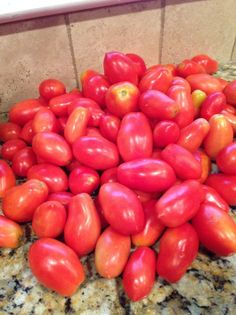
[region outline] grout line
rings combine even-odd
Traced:
[[[230,57],[230,60],[232,60],[234,52],[235,49],[236,51],[236,36],[234,42],[232,49]]]
[[[160,38],[159,55],[159,63],[162,63],[162,51],[163,47],[164,33],[165,16],[166,1],[165,0],[161,0],[161,27]]]
[[[75,53],[73,43],[71,32],[71,28],[70,23],[69,16],[70,15],[66,14],[64,16],[66,27],[68,37],[69,41],[69,45],[72,61],[72,63],[74,71],[75,79],[77,88],[78,86],[79,88],[79,83],[77,67],[76,62]]]

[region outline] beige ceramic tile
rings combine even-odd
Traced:
[[[70,14],[69,18],[71,26],[71,31],[78,73],[80,73],[88,68],[92,68],[101,71],[102,67],[104,53],[108,51],[115,50],[126,52],[133,52],[143,56],[148,65],[158,63],[159,59],[159,52],[161,16],[160,0],[156,1],[148,1],[140,3],[122,5],[113,7],[98,9]]]
[[[162,58],[162,62],[178,62],[185,58],[187,58],[199,53],[207,53],[223,62],[230,60],[230,57],[236,33],[236,0],[208,0],[192,1],[170,0],[166,0],[165,17]]]
[[[24,98],[27,98],[38,95],[37,87],[40,81],[46,78],[57,78],[65,82],[68,87],[75,87],[75,76],[73,68],[71,55],[64,16],[55,16],[27,21],[1,25],[0,26],[0,97],[2,100],[0,111],[7,111],[10,105]]]

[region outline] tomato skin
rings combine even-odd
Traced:
[[[103,137],[99,129],[98,129],[94,127],[88,127],[86,132],[86,136],[89,137],[101,137],[102,139],[106,137]]]
[[[64,94],[66,91],[65,85],[60,81],[55,79],[48,79],[43,81],[42,81],[39,86],[39,90],[40,96],[47,100],[49,100],[54,97]]]
[[[225,201],[215,189],[207,185],[202,185],[203,190],[204,194],[204,202],[211,203],[217,207],[221,209],[226,212],[229,212],[230,210],[230,208],[226,201]]]
[[[138,301],[147,296],[151,291],[153,287],[155,279],[155,264],[156,256],[154,251],[148,247],[139,247],[132,253],[125,267],[123,274],[122,282],[125,292],[129,298],[133,301]]]
[[[231,125],[233,129],[234,133],[235,136],[236,133],[236,115],[229,112],[230,111],[224,110],[220,113],[228,120],[228,121]]]
[[[161,155],[162,159],[170,165],[174,170],[177,176],[181,179],[199,179],[201,175],[201,166],[199,162],[194,158],[193,154],[186,149],[179,145],[175,144],[169,144],[167,147],[162,150]]]
[[[56,134],[59,130],[59,127],[58,122],[55,115],[54,114],[51,110],[47,108],[42,108],[44,109],[40,109],[35,115],[32,122],[32,128],[34,133],[42,132],[47,131],[52,132],[56,132]]]
[[[221,92],[216,92],[209,94],[207,97],[203,102],[201,106],[200,112],[200,116],[208,120],[215,114],[217,114],[221,112],[224,108],[226,104],[226,99],[225,95]]]
[[[117,169],[117,178],[120,183],[130,188],[130,189],[139,190],[150,193],[154,192],[158,192],[165,191],[175,183],[176,179],[174,171],[167,163],[161,160],[157,159],[148,158],[146,159],[138,159],[120,164]]]
[[[219,169],[224,173],[230,175],[236,175],[236,142],[234,142],[225,147],[220,151],[216,157],[216,162]]]
[[[104,170],[101,176],[100,180],[100,184],[102,185],[109,182],[115,182],[119,181],[117,179],[117,167],[113,167],[115,168],[110,168],[106,170]]]
[[[227,103],[231,104],[235,106],[236,104],[236,80],[233,80],[232,82],[227,85],[224,89],[224,91],[223,91],[226,97]]]
[[[12,161],[12,169],[16,175],[22,177],[26,177],[28,171],[32,166],[36,164],[37,160],[36,161],[36,156],[31,147],[26,147],[22,149],[15,154]]]
[[[124,268],[129,256],[131,245],[131,241],[129,236],[125,236],[120,234],[115,231],[109,226],[100,236],[98,239],[95,250],[95,264],[97,272],[103,277],[110,279],[114,278],[120,275]]]
[[[37,179],[46,183],[48,187],[49,192],[54,193],[52,192],[57,192],[66,191],[68,188],[68,179],[66,174],[60,167],[50,164],[46,163],[42,163],[40,164],[34,165],[30,167],[27,173],[27,178],[30,179]]]
[[[218,68],[218,62],[207,55],[203,55],[197,55],[192,58],[192,60],[205,68],[206,73],[211,74],[217,72]]]
[[[16,185],[16,179],[12,169],[5,161],[0,159],[0,198],[2,198],[7,190]]]
[[[91,197],[87,193],[82,193],[73,197],[68,207],[68,216],[64,230],[64,235],[65,243],[69,246],[80,256],[86,255],[94,250],[97,241],[101,231],[101,223],[93,201]]]
[[[115,144],[102,137],[83,136],[79,138],[74,142],[72,146],[74,157],[80,162],[86,166],[99,170],[103,170],[109,168],[115,167],[119,161],[119,157],[117,148]]]
[[[46,201],[40,205],[35,211],[33,216],[32,225],[33,230],[38,237],[40,238],[44,237],[55,238],[59,236],[63,231],[66,221],[66,212],[65,208],[60,202],[56,201]]]
[[[177,123],[173,122],[174,121],[162,120],[156,124],[154,129],[153,132],[153,137],[154,145],[159,148],[163,148],[169,144],[172,143],[176,143],[179,137],[180,133],[180,129]]]
[[[147,158],[151,156],[153,147],[153,142],[152,131],[148,120],[143,113],[138,112],[136,113],[129,113],[122,119],[120,128],[118,133],[117,140],[117,144],[119,152],[122,157],[124,161],[129,161],[140,158]]]
[[[143,58],[136,54],[131,53],[127,53],[126,56],[133,62],[133,66],[135,69],[136,73],[137,73],[139,78],[141,78],[144,74],[146,70],[146,65],[144,60],[143,59]]]
[[[23,140],[19,139],[12,139],[7,141],[2,145],[1,154],[2,158],[6,160],[12,161],[13,157],[17,152],[26,147],[26,143]]]
[[[24,233],[22,228],[20,225],[4,216],[0,215],[0,248],[14,248],[12,249],[19,247],[22,238]]]
[[[94,202],[98,215],[100,219],[101,224],[101,228],[103,229],[107,227],[109,225],[103,214],[103,211],[98,198],[97,196],[94,200]]]
[[[191,87],[187,80],[185,80],[185,79],[181,77],[175,76],[172,81],[170,87],[173,86],[177,85],[178,86],[182,86],[187,92],[191,93]]]
[[[189,83],[193,92],[194,90],[198,89],[201,90],[207,94],[208,95],[214,92],[222,92],[222,86],[218,79],[208,74],[195,74],[187,77],[186,79]]]
[[[31,144],[34,136],[35,134],[33,130],[33,120],[28,121],[22,128],[19,136],[19,137],[25,141],[26,143]]]
[[[36,208],[43,202],[47,199],[48,191],[47,185],[43,182],[35,179],[32,179],[20,185],[8,189],[4,196],[3,201],[2,208],[4,215],[13,220],[17,222],[27,222],[32,220],[33,215]]]
[[[192,223],[198,235],[200,241],[207,249],[216,254],[220,256],[227,256],[236,253],[236,224],[232,218],[224,211],[211,203],[203,203],[195,217],[193,218]]]
[[[21,128],[18,124],[10,122],[0,123],[0,141],[1,141],[5,142],[9,140],[18,139],[20,134]]]
[[[131,240],[132,238],[132,243],[136,246],[150,246],[154,245],[162,233],[165,227],[164,226],[161,222],[157,219],[155,209],[156,200],[152,199],[143,204],[143,208],[146,220],[146,222],[143,230],[140,232],[136,234],[132,235]]]
[[[67,114],[68,109],[69,105],[71,105],[73,101],[77,100],[79,97],[78,95],[74,94],[66,93],[68,94],[63,94],[59,96],[52,98],[49,102],[49,106],[52,112],[57,116],[66,116]]]
[[[192,101],[194,106],[195,112],[195,117],[198,117],[200,112],[200,109],[202,104],[205,100],[207,96],[206,93],[200,90],[195,90],[191,93]]]
[[[206,71],[204,67],[196,62],[192,60],[186,59],[181,62],[181,63],[177,65],[176,70],[176,74],[181,77],[185,78],[189,76],[189,75],[201,73],[206,73]]]
[[[74,195],[70,192],[66,191],[59,191],[61,192],[57,192],[49,194],[47,200],[50,201],[57,201],[61,203],[62,205],[67,206],[68,206],[69,203]]]
[[[129,57],[126,56],[122,53],[113,51],[105,54],[103,64],[105,76],[106,76],[111,84],[118,83],[118,82],[127,81],[137,85],[138,81],[138,76],[135,68],[132,61],[131,61]]]
[[[104,137],[108,140],[114,142],[116,142],[118,133],[120,126],[121,121],[120,120],[119,118],[113,115],[109,115],[107,114],[102,116],[100,121],[99,128],[100,131],[103,137]]]
[[[72,249],[61,242],[57,240],[49,238],[42,238],[33,243],[30,248],[28,255],[29,265],[33,274],[41,284],[50,289],[51,289],[64,296],[69,296],[73,295],[82,282],[85,280],[85,275],[82,264],[76,254]]]
[[[103,213],[104,217],[114,230],[123,235],[128,235],[137,233],[143,230],[145,222],[145,219],[143,209],[141,203],[134,192],[125,186],[118,183],[106,183],[101,186],[98,197]]]
[[[185,223],[189,220],[194,217],[198,210],[201,202],[203,201],[204,197],[202,186],[198,181],[194,180],[188,180],[177,185],[173,186],[162,195],[156,204],[156,211],[157,217],[163,225],[170,227],[177,227]]]
[[[72,153],[70,148],[68,144],[63,137],[55,133],[51,132],[43,132],[35,135],[33,139],[32,144],[33,149],[36,154],[37,155],[48,163],[51,163],[60,166],[64,166],[68,164],[71,160],[72,158]]]
[[[157,257],[157,262],[156,266],[158,275],[160,276],[169,282],[174,283],[180,280],[185,273],[187,269],[192,263],[195,258],[196,258],[199,246],[198,236],[194,228],[188,222],[182,225],[174,228],[168,228],[164,233],[160,241],[159,253]]]
[[[199,179],[197,180],[201,183],[204,183],[208,177],[210,173],[211,169],[211,161],[209,157],[203,150],[199,149],[193,153],[193,154],[196,160],[200,162],[201,168],[201,175]]]
[[[88,167],[83,166],[79,166],[73,170],[72,171],[69,176],[69,186],[70,190],[73,194],[86,193],[90,194],[98,188],[100,180],[99,177],[98,173],[94,170]]]

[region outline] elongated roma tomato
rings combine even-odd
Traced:
[[[192,58],[192,60],[199,64],[199,65],[203,66],[208,74],[212,74],[216,72],[218,69],[218,62],[207,55],[201,54],[202,55],[197,55]]]
[[[12,169],[11,168],[4,160],[0,160],[0,198],[2,198],[7,190],[12,187],[16,185],[16,179]]]
[[[69,296],[73,295],[81,284],[85,279],[85,275],[82,264],[81,264],[79,259],[75,252],[71,248],[59,241],[54,239],[48,238],[42,238],[33,243],[30,248],[28,255],[29,265],[33,274],[41,284],[50,289],[51,289],[64,296]]]
[[[61,81],[54,79],[48,79],[43,81],[42,81],[39,86],[39,90],[40,96],[47,100],[49,100],[54,97],[64,94],[66,90],[65,86]]]
[[[146,70],[145,60],[144,62],[143,58],[136,54],[130,53],[126,54],[127,57],[132,60],[134,68],[135,68],[136,73],[137,73],[139,78],[141,78],[144,74]]]
[[[51,98],[49,102],[49,106],[52,112],[57,116],[66,116],[68,111],[68,107],[72,104],[73,101],[77,100],[80,96],[76,95],[78,94],[74,94],[66,93],[68,94],[63,94],[56,97]]]
[[[23,139],[26,143],[31,144],[32,142],[32,140],[35,134],[33,130],[33,120],[28,121],[24,126],[23,126],[19,135],[19,138]]]
[[[218,114],[219,113],[223,110],[226,105],[226,99],[225,95],[221,92],[214,92],[210,94],[206,98],[201,105],[200,114],[201,117],[206,119],[209,120],[214,114]]]
[[[182,77],[185,78],[190,75],[195,74],[202,73],[206,73],[206,72],[205,68],[201,65],[192,60],[186,59],[181,62],[181,63],[177,65],[176,69],[176,73],[177,75]]]
[[[179,137],[180,133],[180,129],[177,123],[174,122],[169,120],[162,120],[155,125],[153,132],[153,137],[154,145],[159,148],[162,148],[166,146],[171,143],[176,143]]]
[[[1,215],[0,216],[0,248],[15,248],[19,247],[21,240],[23,236],[23,230],[21,226],[15,222]]]
[[[223,211],[228,212],[229,212],[230,208],[228,204],[227,203],[215,189],[207,185],[202,185],[203,190],[204,194],[204,202],[211,203],[216,206],[222,209]]]
[[[101,117],[99,125],[99,129],[103,137],[104,137],[108,140],[114,142],[116,142],[118,133],[120,126],[121,121],[120,120],[119,118],[113,115],[110,115],[106,114]]]
[[[61,203],[62,205],[67,206],[69,205],[67,204],[69,204],[71,200],[74,195],[70,192],[66,191],[59,191],[61,192],[57,192],[49,194],[47,200],[50,201],[57,201]]]
[[[222,92],[222,86],[218,79],[208,74],[207,74],[201,73],[203,74],[194,74],[187,77],[186,79],[189,83],[191,87],[192,91],[197,90],[195,89],[201,90],[207,94],[208,95],[214,92]]]
[[[218,167],[223,173],[231,175],[236,175],[236,142],[233,142],[225,147],[220,151],[216,157],[216,162]]]
[[[37,160],[36,161],[36,156],[31,147],[26,147],[22,149],[15,154],[12,161],[12,170],[14,171],[15,175],[22,177],[26,177],[28,171],[32,166],[36,164]]]
[[[16,139],[18,139],[20,136],[21,128],[18,124],[10,122],[0,123],[0,141],[4,141],[5,142],[9,140]]]
[[[23,140],[19,139],[13,139],[5,142],[2,146],[1,152],[2,158],[10,161],[14,158],[13,157],[17,152],[26,147],[26,143]]]
[[[82,85],[83,95],[87,98],[89,98],[93,100],[98,103],[101,107],[104,107],[105,103],[105,96],[108,89],[110,85],[108,81],[106,80],[104,76],[98,73],[93,73],[95,74],[88,76],[86,79],[86,75],[83,75],[84,79],[81,79]]]
[[[35,115],[32,122],[32,128],[34,133],[42,132],[46,131],[51,132],[56,132],[56,134],[59,130],[59,124],[56,117],[53,112],[49,109],[45,107],[45,108],[39,110]]]
[[[94,170],[88,167],[83,166],[79,166],[74,169],[71,172],[69,176],[69,187],[71,191],[73,194],[86,193],[90,194],[96,190],[98,188],[99,184],[99,174]]]
[[[236,104],[236,80],[233,80],[232,82],[227,85],[224,89],[224,91],[223,91],[226,97],[227,103],[231,104],[235,106]]]

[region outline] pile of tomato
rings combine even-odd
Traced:
[[[39,86],[39,98],[20,101],[9,110],[9,121],[0,125],[0,139],[2,143],[0,166],[0,192],[3,214],[0,218],[0,247],[16,248],[20,246],[23,230],[21,224],[32,221],[32,229],[39,238],[30,247],[28,256],[30,269],[40,283],[64,296],[71,296],[86,278],[80,258],[94,251],[96,271],[104,278],[114,278],[122,275],[123,288],[130,299],[136,301],[146,297],[153,287],[156,275],[170,282],[176,282],[182,277],[197,255],[200,244],[215,255],[226,256],[236,253],[236,225],[229,213],[231,206],[236,206],[236,143],[233,138],[236,131],[236,80],[231,82],[213,76],[219,64],[207,55],[199,55],[178,64],[155,65],[147,69],[144,60],[136,54],[125,54],[118,52],[107,52],[104,58],[104,75],[90,69],[81,74],[81,92],[77,88],[67,92],[63,83],[54,79],[44,80]],[[16,179],[26,179],[21,185],[16,185]]]

